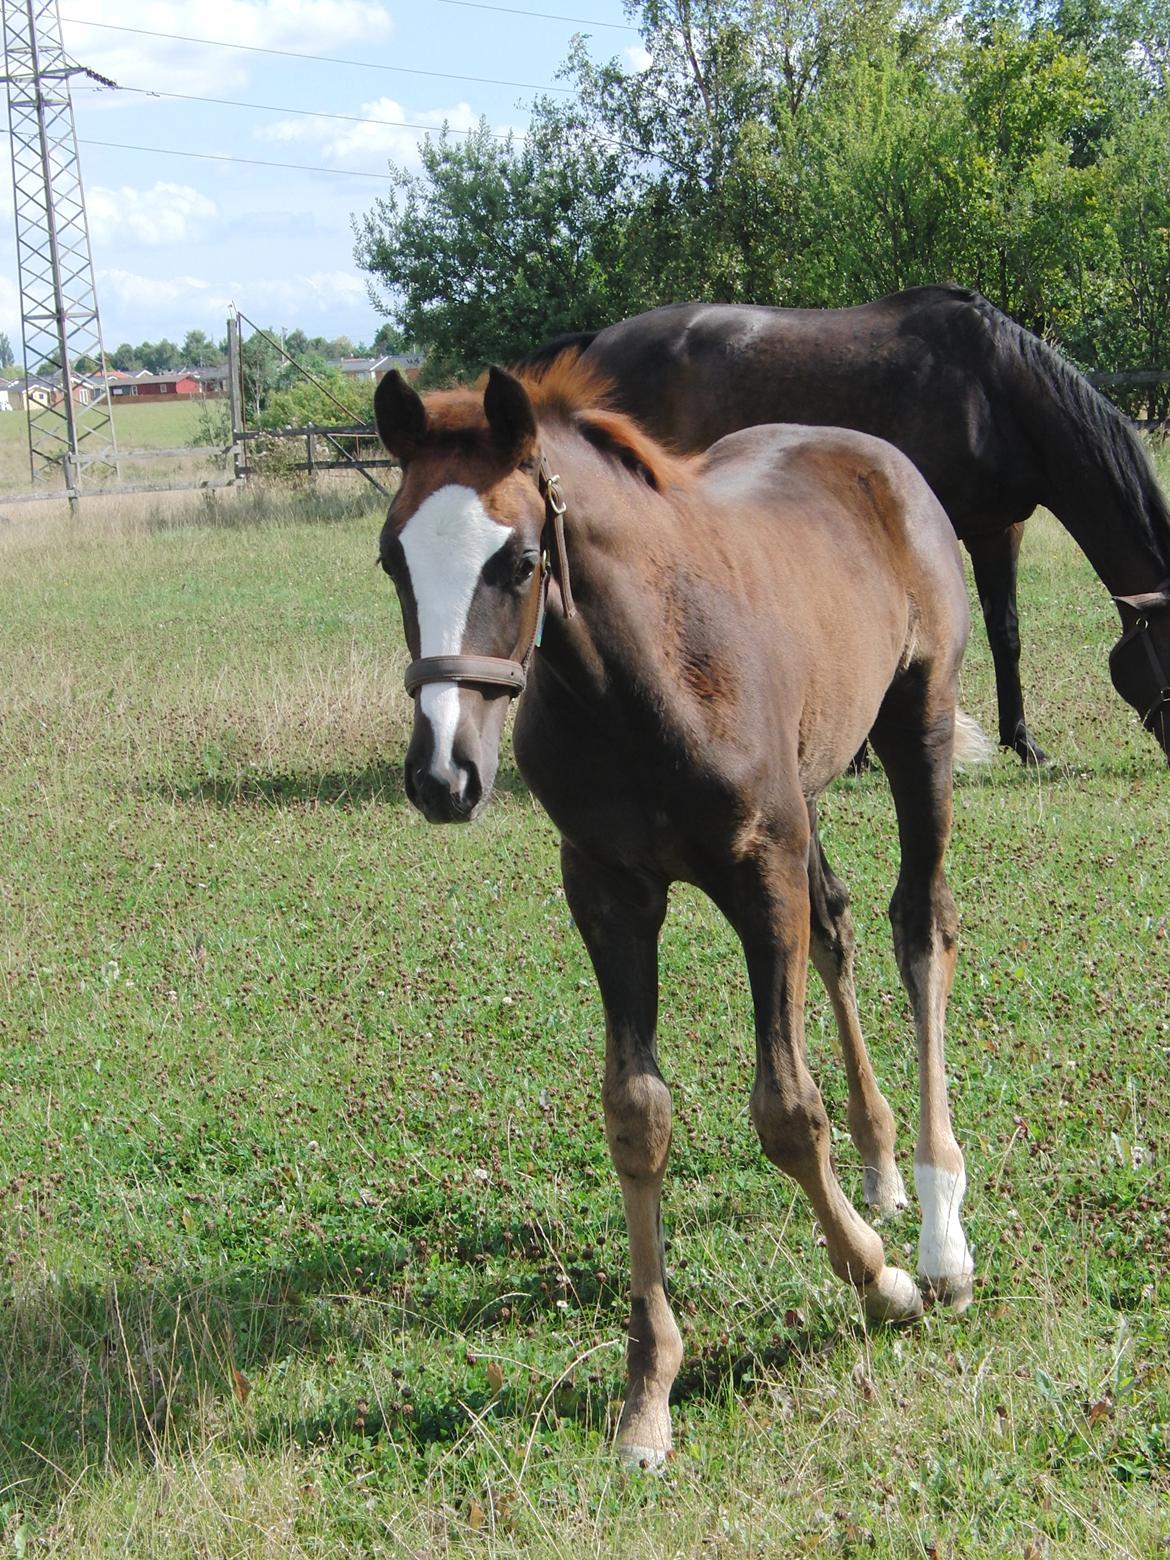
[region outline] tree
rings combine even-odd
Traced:
[[[128,342],[123,342],[107,357],[111,367],[123,372],[134,372],[144,366],[139,348],[132,347]]]
[[[143,364],[154,374],[161,374],[174,371],[182,366],[180,349],[175,343],[166,338],[162,338],[156,343],[143,342],[140,351]]]
[[[1153,101],[1143,114],[1121,128],[1105,167],[1103,197],[1116,247],[1100,328],[1099,350],[1093,358],[1111,368],[1162,369],[1170,368],[1170,101],[1164,96]],[[1129,410],[1136,413],[1144,402],[1153,418],[1170,418],[1170,383],[1146,387],[1130,396]]]
[[[477,131],[457,143],[444,133],[422,145],[423,172],[418,175],[391,169],[391,191],[355,224],[357,262],[371,273],[374,300],[406,337],[429,350],[431,377],[517,356],[549,332],[597,326],[628,310],[620,251],[608,222],[610,198],[623,179],[619,152],[588,137],[585,126],[540,107],[525,142],[496,139],[482,120]]]
[[[15,366],[15,360],[10,340],[6,333],[0,331],[0,367],[10,368]]]
[[[376,358],[381,356],[403,354],[407,349],[407,341],[402,331],[388,320],[380,326],[371,343],[370,355]]]
[[[264,335],[254,333],[241,343],[243,393],[246,409],[255,421],[259,420],[269,394],[276,385],[283,361],[276,349]],[[266,335],[275,336],[275,331],[269,330]]]
[[[201,367],[210,366],[219,362],[222,358],[214,343],[201,329],[189,329],[185,335],[180,353],[182,361],[180,367]]]
[[[893,50],[872,59],[862,58],[840,71],[803,113],[801,197],[797,215],[799,227],[788,264],[791,300],[820,307],[844,306],[905,287],[969,276],[972,240],[967,209],[975,161],[961,101],[946,73],[899,61]]]

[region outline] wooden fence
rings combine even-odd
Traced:
[[[131,464],[162,459],[220,459],[223,463],[220,473],[203,478],[124,484],[85,489],[87,496],[213,490],[240,485],[264,469],[256,445],[272,447],[286,441],[304,443],[304,460],[279,459],[279,473],[303,473],[313,477],[322,472],[349,471],[360,475],[381,494],[389,497],[389,490],[373,473],[380,470],[397,470],[398,462],[383,453],[374,428],[363,424],[313,425],[265,431],[245,426],[238,319],[228,321],[230,372],[229,376],[230,442],[225,446],[194,446],[175,449],[119,451],[119,461]],[[1170,369],[1087,373],[1085,377],[1102,391],[1129,390],[1170,383]],[[0,504],[58,500],[64,496],[61,491],[46,492],[43,488],[29,493],[0,493]],[[1159,432],[1170,430],[1170,418],[1131,418],[1132,425],[1144,431]]]

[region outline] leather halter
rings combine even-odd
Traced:
[[[1136,620],[1123,633],[1111,653],[1111,658],[1133,641],[1138,640],[1145,651],[1159,691],[1153,702],[1141,718],[1143,726],[1153,734],[1155,722],[1170,708],[1170,676],[1163,664],[1150,634],[1149,614],[1170,611],[1170,577],[1152,592],[1128,596],[1117,596],[1113,599],[1138,613]]]
[[[540,560],[525,601],[518,644],[511,658],[456,654],[417,658],[408,665],[403,679],[407,693],[414,696],[421,687],[436,681],[504,689],[510,698],[516,698],[526,687],[528,666],[541,638],[551,566],[550,547],[555,555],[564,616],[567,621],[577,614],[570,583],[564,528],[565,503],[560,490],[560,477],[552,472],[542,452],[537,464],[537,486],[545,505],[545,522],[540,541]]]

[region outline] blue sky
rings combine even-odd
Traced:
[[[231,303],[259,324],[368,341],[380,322],[353,257],[351,221],[383,191],[387,163],[416,168],[419,131],[369,120],[467,127],[484,114],[493,128],[523,130],[534,88],[554,88],[574,33],[585,33],[597,58],[621,56],[638,43],[619,0],[515,0],[520,8],[559,14],[555,19],[476,8],[443,0],[59,0],[65,44],[73,59],[117,81],[125,91],[106,92],[75,78],[73,98],[105,345],[181,336],[194,326],[219,339]],[[19,354],[20,324],[8,155],[0,191],[0,324]],[[146,33],[224,41],[234,47],[212,47]],[[348,120],[307,117],[294,110],[350,116]],[[264,162],[306,165],[310,171],[261,166]],[[190,99],[270,105],[265,110]],[[238,161],[200,160],[180,151]],[[477,77],[532,85],[496,85]]]

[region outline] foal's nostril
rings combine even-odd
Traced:
[[[482,784],[477,766],[473,763],[468,763],[463,768],[463,784],[456,800],[456,805],[459,811],[466,816],[470,814],[478,804],[482,796]]]

